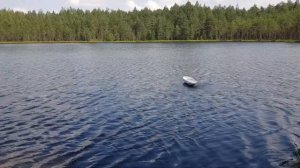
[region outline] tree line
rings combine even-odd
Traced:
[[[71,8],[67,9],[63,9],[57,13],[54,12],[30,11],[26,13],[7,9],[0,10],[0,41],[89,41],[93,40],[102,41],[121,41],[144,40],[279,40],[300,40],[300,7],[299,0],[294,2],[288,1],[266,7],[258,7],[255,5],[248,9],[241,9],[237,6],[216,6],[212,8],[198,3],[193,4],[189,2],[181,6],[176,4],[169,8],[165,8],[156,10],[151,10],[147,8],[140,10],[135,9],[131,11],[95,9],[91,11]]]

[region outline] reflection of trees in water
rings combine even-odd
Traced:
[[[295,146],[296,148],[294,152],[295,159],[291,158],[293,159],[286,160],[280,163],[279,166],[284,167],[299,168],[300,168],[300,149],[297,145],[296,143]]]
[[[295,167],[300,168],[300,148],[299,148],[295,150],[297,151],[295,153],[297,160],[295,164]]]

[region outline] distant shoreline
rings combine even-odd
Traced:
[[[136,41],[96,41],[90,40],[92,41],[0,41],[0,44],[45,44],[54,43],[52,44],[59,43],[197,43],[216,42],[281,42],[292,43],[296,43],[300,42],[300,40],[154,40]]]

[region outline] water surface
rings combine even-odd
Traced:
[[[186,43],[162,44],[158,43],[142,44],[46,44],[0,45],[0,167],[120,167],[124,168],[167,167],[277,167],[281,162],[292,158],[296,143],[300,146],[300,44],[276,43]],[[182,79],[184,75],[192,76],[200,82],[196,88],[189,88],[182,85]]]

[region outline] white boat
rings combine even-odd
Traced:
[[[184,83],[190,86],[193,86],[197,84],[197,81],[193,78],[188,76],[184,76],[183,79]]]

